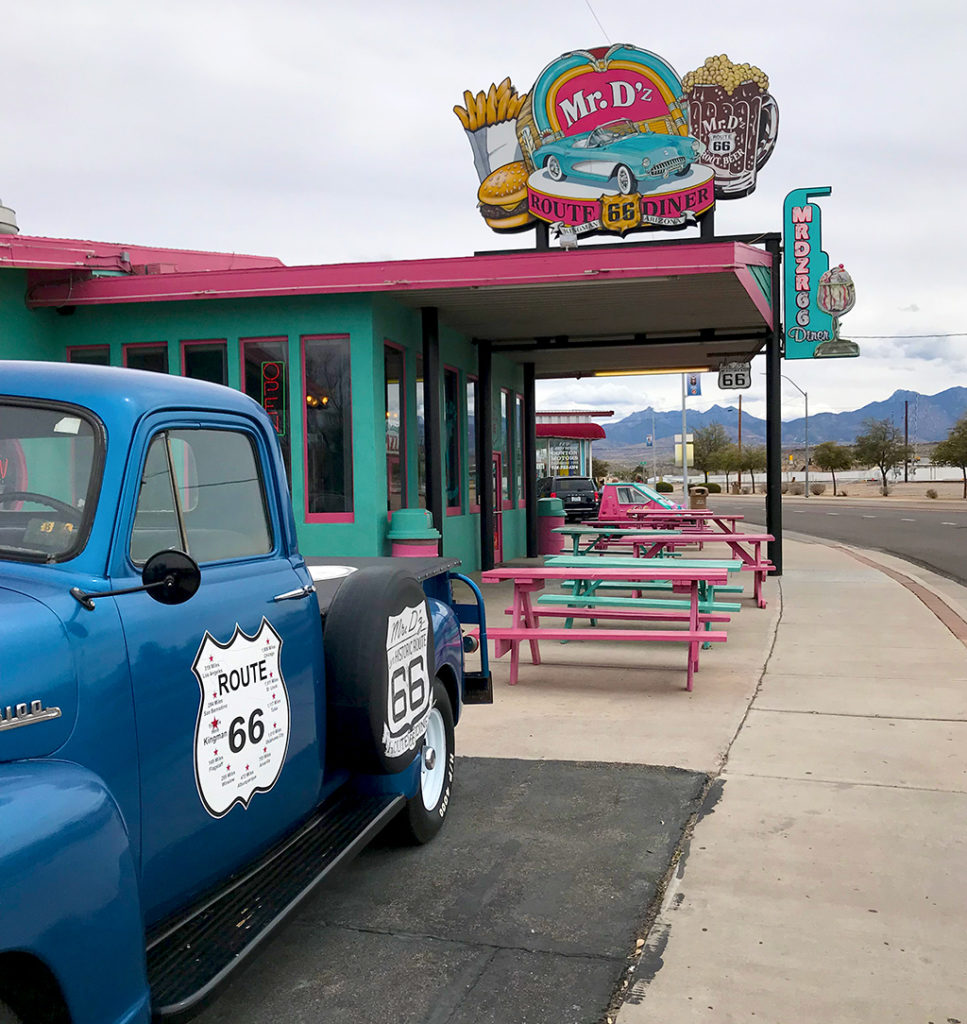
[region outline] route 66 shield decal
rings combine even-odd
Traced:
[[[206,631],[191,668],[202,690],[194,738],[194,773],[199,796],[208,814],[222,818],[237,802],[247,808],[254,794],[271,790],[280,775],[287,751],[290,722],[289,698],[280,667],[281,637],[264,616],[255,636],[246,635],[237,624],[230,640],[221,643]]]

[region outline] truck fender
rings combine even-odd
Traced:
[[[449,696],[455,724],[459,721],[462,710],[463,648],[462,634],[458,620],[450,605],[431,596],[428,600],[431,615],[435,652],[436,674],[445,685]]]
[[[71,762],[46,760],[0,763],[0,875],[4,882],[0,905],[0,962],[9,952],[32,955],[48,967],[58,983],[73,1024],[137,1024],[150,1021],[150,999],[146,976],[143,924],[137,873],[126,826],[112,796],[98,776]]]

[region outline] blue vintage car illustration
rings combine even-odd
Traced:
[[[536,166],[544,169],[553,181],[562,181],[567,177],[596,182],[614,182],[620,194],[631,194],[641,189],[646,191],[673,175],[684,176],[704,151],[704,145],[693,137],[660,134],[625,120],[602,125],[587,133],[556,139],[540,146],[533,155]]]

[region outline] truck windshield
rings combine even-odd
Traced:
[[[102,435],[90,417],[77,407],[0,398],[0,558],[36,562],[58,562],[73,557],[82,549],[89,533],[102,455]]]

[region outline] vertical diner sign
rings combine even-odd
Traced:
[[[793,190],[786,196],[784,204],[783,233],[784,267],[785,355],[786,359],[813,358],[817,346],[834,338],[833,317],[821,308],[817,301],[821,276],[829,269],[829,256],[822,250],[821,208],[809,201],[812,197],[829,195],[832,190],[829,186]]]

